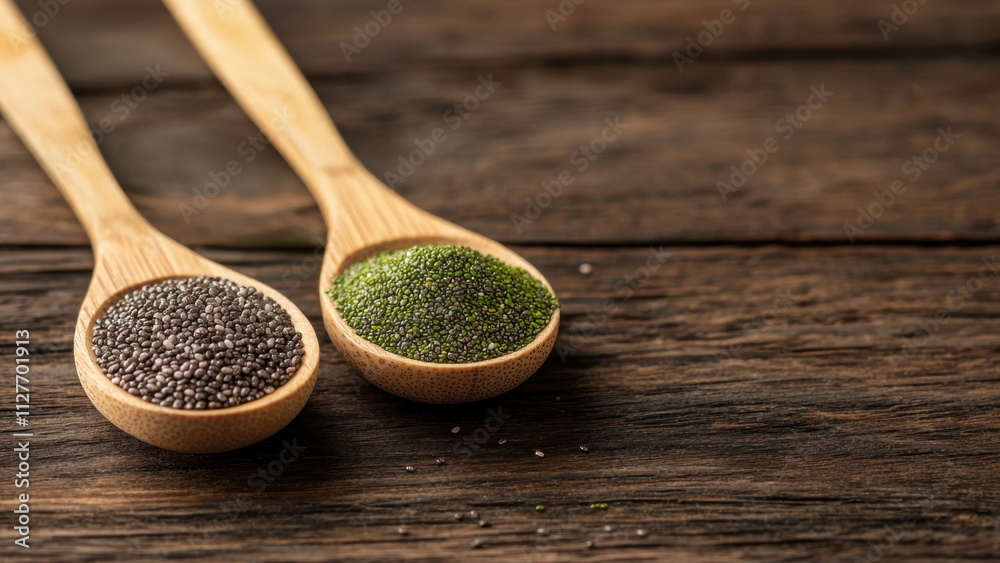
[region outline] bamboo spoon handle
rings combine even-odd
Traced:
[[[343,140],[322,103],[251,1],[229,2],[217,9],[216,3],[199,0],[162,0],[217,76],[283,155],[317,199],[324,214],[330,209],[343,204],[350,186],[357,186],[357,182],[335,182],[339,175],[366,172]]]
[[[71,206],[86,230],[95,249],[116,238],[133,234],[139,229],[149,228],[122,191],[100,154],[98,148],[75,99],[41,44],[11,0],[0,0],[0,54],[0,107],[7,121],[22,139]]]

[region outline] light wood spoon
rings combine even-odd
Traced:
[[[523,382],[541,366],[554,345],[560,319],[559,310],[530,344],[511,354],[483,362],[460,364],[429,363],[398,356],[358,336],[346,323],[326,293],[335,277],[350,265],[383,250],[430,244],[454,244],[466,246],[528,271],[548,286],[548,282],[529,262],[501,244],[416,208],[383,184],[360,164],[342,139],[319,99],[250,0],[218,4],[203,0],[163,0],[217,76],[288,161],[317,200],[329,230],[319,289],[326,330],[351,365],[375,386],[405,398],[432,403],[459,403],[483,400],[508,391]]]
[[[110,172],[72,95],[39,41],[31,34],[12,0],[0,0],[0,110],[68,201],[87,232],[94,249],[94,273],[79,315],[74,336],[74,353],[78,376],[90,400],[109,421],[133,436],[152,445],[179,452],[206,453],[234,450],[257,442],[279,431],[301,410],[314,387],[319,356],[317,338],[309,321],[288,299],[270,287],[202,257],[157,231],[137,213]],[[170,278],[219,276],[258,290],[275,300],[289,313],[304,345],[303,361],[288,382],[266,397],[232,407],[207,410],[181,410],[144,401],[112,383],[97,365],[90,339],[94,321],[118,298],[144,284]]]

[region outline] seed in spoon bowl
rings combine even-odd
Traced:
[[[435,363],[468,363],[488,360],[514,352],[531,343],[547,324],[558,305],[557,300],[545,285],[526,271],[467,247],[455,245],[430,245],[382,252],[366,260],[351,265],[336,279],[329,294],[336,303],[344,319],[358,335],[390,352],[412,359]]]
[[[513,389],[537,371],[555,346],[561,314],[554,299],[536,321],[541,328],[530,341],[509,341],[511,351],[499,350],[504,342],[481,340],[469,334],[456,336],[464,348],[446,350],[432,339],[416,349],[421,360],[396,353],[367,338],[347,322],[338,297],[325,298],[332,284],[359,260],[364,260],[377,252],[417,245],[452,245],[470,248],[524,271],[553,293],[543,275],[529,262],[501,244],[415,207],[361,165],[337,131],[325,107],[251,2],[238,2],[223,18],[208,4],[200,0],[163,0],[211,68],[256,123],[269,128],[277,108],[294,107],[297,117],[271,133],[270,139],[315,196],[330,233],[324,254],[320,286],[322,314],[327,332],[347,362],[373,386],[407,399],[438,404],[465,403],[488,399]],[[406,345],[405,334],[383,334],[397,345]],[[361,318],[376,332],[385,330],[383,325]],[[477,325],[459,317],[458,324],[468,327]],[[496,355],[484,355],[479,345]],[[493,326],[483,322],[480,328]]]
[[[115,384],[145,401],[180,409],[214,409],[239,405],[265,396],[287,382],[300,364],[303,351],[301,334],[296,331],[289,315],[280,305],[257,290],[222,278],[201,276],[196,278],[172,279],[145,285],[119,299],[95,322],[92,338],[93,351],[100,369]]]

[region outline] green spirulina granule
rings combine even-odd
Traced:
[[[510,266],[500,260],[463,246],[438,246],[434,245],[384,252],[351,266],[335,279],[333,287],[328,293],[335,302],[344,320],[362,337],[393,353],[416,360],[438,363],[465,363],[489,360],[515,351],[529,344],[550,320],[558,305],[556,298],[543,283],[523,269]]]

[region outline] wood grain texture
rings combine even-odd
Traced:
[[[314,386],[318,361],[318,340],[310,324],[294,304],[276,291],[200,256],[156,231],[133,207],[104,162],[75,99],[38,40],[29,37],[18,43],[0,41],[0,110],[74,210],[92,242],[95,256],[94,274],[77,320],[74,341],[75,364],[83,387],[96,408],[112,423],[142,441],[173,451],[189,453],[214,453],[239,449],[269,437],[289,423],[302,409]],[[145,284],[172,278],[188,278],[200,276],[220,277],[245,287],[255,288],[284,309],[301,338],[302,361],[291,380],[266,397],[226,409],[210,410],[182,410],[147,402],[114,384],[98,365],[91,341],[95,323],[114,299]],[[27,24],[11,0],[0,0],[0,35],[9,36]]]
[[[176,557],[212,561],[430,560],[437,558],[516,561],[595,560],[770,560],[851,561],[869,556],[870,542],[883,546],[882,561],[992,560],[1000,556],[1000,485],[995,478],[1000,456],[1000,384],[995,367],[1000,285],[988,281],[932,338],[894,372],[888,360],[943,305],[950,289],[975,275],[982,258],[1000,253],[1000,247],[960,248],[666,248],[675,254],[627,299],[614,285],[646,262],[649,249],[517,249],[542,270],[563,298],[565,318],[559,345],[577,348],[563,364],[556,355],[525,385],[490,402],[448,407],[414,404],[364,385],[326,342],[316,391],[301,415],[275,438],[242,451],[205,457],[171,454],[133,440],[99,417],[75,382],[69,330],[89,276],[90,254],[82,249],[8,249],[0,259],[0,349],[9,358],[13,330],[29,328],[39,364],[32,450],[36,556],[49,561],[158,561]],[[285,291],[320,327],[315,278],[281,281],[310,255],[302,252],[218,251],[209,256]],[[277,459],[287,443],[306,448],[268,484],[253,475]],[[605,299],[616,300],[617,310],[586,337],[592,316]],[[469,516],[457,523],[452,513],[477,510],[492,526],[480,529]],[[771,319],[778,290],[790,294],[790,306]],[[485,429],[491,409],[506,419],[495,433]],[[485,445],[464,457],[465,439],[485,438]],[[593,275],[578,274],[581,261],[593,264]],[[6,551],[12,561],[41,560]],[[592,502],[608,502],[607,511],[588,509]],[[481,551],[468,547],[475,537],[484,541]]]
[[[1000,135],[991,117],[1000,100],[995,83],[1000,67],[993,59],[916,62],[730,63],[699,66],[679,76],[671,69],[638,65],[551,70],[523,69],[400,73],[361,80],[320,81],[314,84],[354,153],[381,179],[439,127],[449,136],[396,190],[421,208],[503,243],[591,243],[665,241],[819,241],[847,243],[843,224],[857,222],[858,206],[867,207],[897,179],[909,188],[859,241],[994,240],[1000,233],[1000,176],[996,169]],[[321,216],[306,190],[272,147],[253,148],[258,131],[225,91],[210,89],[192,91],[156,90],[123,120],[111,107],[120,94],[84,96],[83,107],[93,125],[107,119],[117,127],[100,144],[108,160],[139,209],[165,233],[189,245],[318,246],[325,239]],[[10,244],[85,244],[85,238],[29,156],[4,126],[0,126],[0,148],[6,176],[1,188],[15,205],[0,207],[0,224]],[[722,201],[715,182],[723,180],[770,136],[782,144],[739,192]],[[628,128],[582,174],[569,158],[584,144],[601,135],[606,117],[620,116]],[[774,123],[809,100],[810,87],[824,85],[835,94],[788,141]],[[565,169],[575,178],[537,219],[517,229],[510,215],[526,213],[525,197],[537,201],[543,182],[554,182]],[[932,145],[939,129],[950,127],[962,137],[914,182],[902,166]],[[481,74],[503,83],[455,131],[442,114],[474,92]],[[199,200],[194,190],[231,178],[216,198]],[[26,206],[37,210],[39,222],[19,212]]]
[[[127,436],[99,417],[76,382],[69,336],[93,266],[82,229],[6,125],[0,125],[0,359],[10,358],[14,330],[29,328],[39,363],[33,423],[34,558],[2,548],[11,561],[383,561],[387,560],[594,561],[930,561],[1000,559],[1000,382],[996,368],[1000,287],[993,279],[934,324],[957,284],[971,284],[981,263],[998,252],[998,5],[976,0],[928,2],[886,42],[876,28],[895,2],[755,0],[704,54],[678,74],[670,54],[732,2],[587,1],[554,33],[543,20],[547,2],[415,1],[349,65],[338,48],[384,2],[261,0],[261,9],[330,111],[352,151],[379,177],[439,126],[450,137],[396,191],[432,213],[510,245],[540,268],[561,298],[564,316],[556,353],[526,384],[490,402],[446,407],[408,403],[365,384],[325,340],[316,391],[300,416],[273,439],[238,452],[204,457],[165,453]],[[325,236],[318,207],[272,147],[241,153],[259,131],[214,81],[165,9],[155,0],[71,1],[38,32],[73,85],[90,123],[115,126],[99,145],[130,198],[153,224],[184,243],[214,247],[207,255],[286,292],[319,329],[318,277]],[[902,174],[902,163],[932,144],[937,128],[951,125],[962,137],[851,248],[841,228]],[[601,133],[603,118],[619,114],[631,127],[536,220],[518,233],[509,217],[567,167],[572,152]],[[825,85],[836,94],[726,203],[714,184],[774,132],[775,121],[808,100],[810,86]],[[503,85],[454,131],[442,115],[490,74]],[[240,169],[220,196],[186,222],[179,208],[232,160]],[[674,255],[624,299],[654,245],[672,241]],[[158,63],[169,74],[126,113],[121,102]],[[452,514],[477,509],[489,528]],[[306,448],[288,465],[287,443]],[[506,422],[494,433],[490,409]]]
[[[404,7],[362,51],[347,62],[340,43],[355,41],[356,29],[372,21],[371,10],[385,10],[389,1],[342,0],[263,0],[258,6],[308,75],[361,74],[426,67],[479,66],[484,62],[509,65],[556,64],[578,61],[659,60],[673,68],[672,52],[688,47],[687,38],[706,30],[703,21],[718,19],[725,8],[735,11],[735,18],[710,45],[703,58],[844,56],[937,57],[952,49],[975,54],[995,52],[1000,36],[1000,10],[993,1],[963,0],[924,3],[901,28],[884,39],[877,21],[891,19],[894,4],[856,0],[820,4],[786,0],[715,0],[688,2],[681,0],[631,0],[626,3],[591,1],[581,3],[554,31],[546,19],[546,10],[559,11],[559,0],[510,0],[503,2],[468,2],[461,0],[400,0]],[[210,80],[210,74],[160,3],[154,0],[90,0],[68,2],[52,17],[39,16],[39,33],[74,87],[103,89],[111,85],[130,86],[143,77],[145,65],[159,63],[177,80],[190,83]],[[40,11],[39,0],[17,0],[25,12],[32,15]]]

